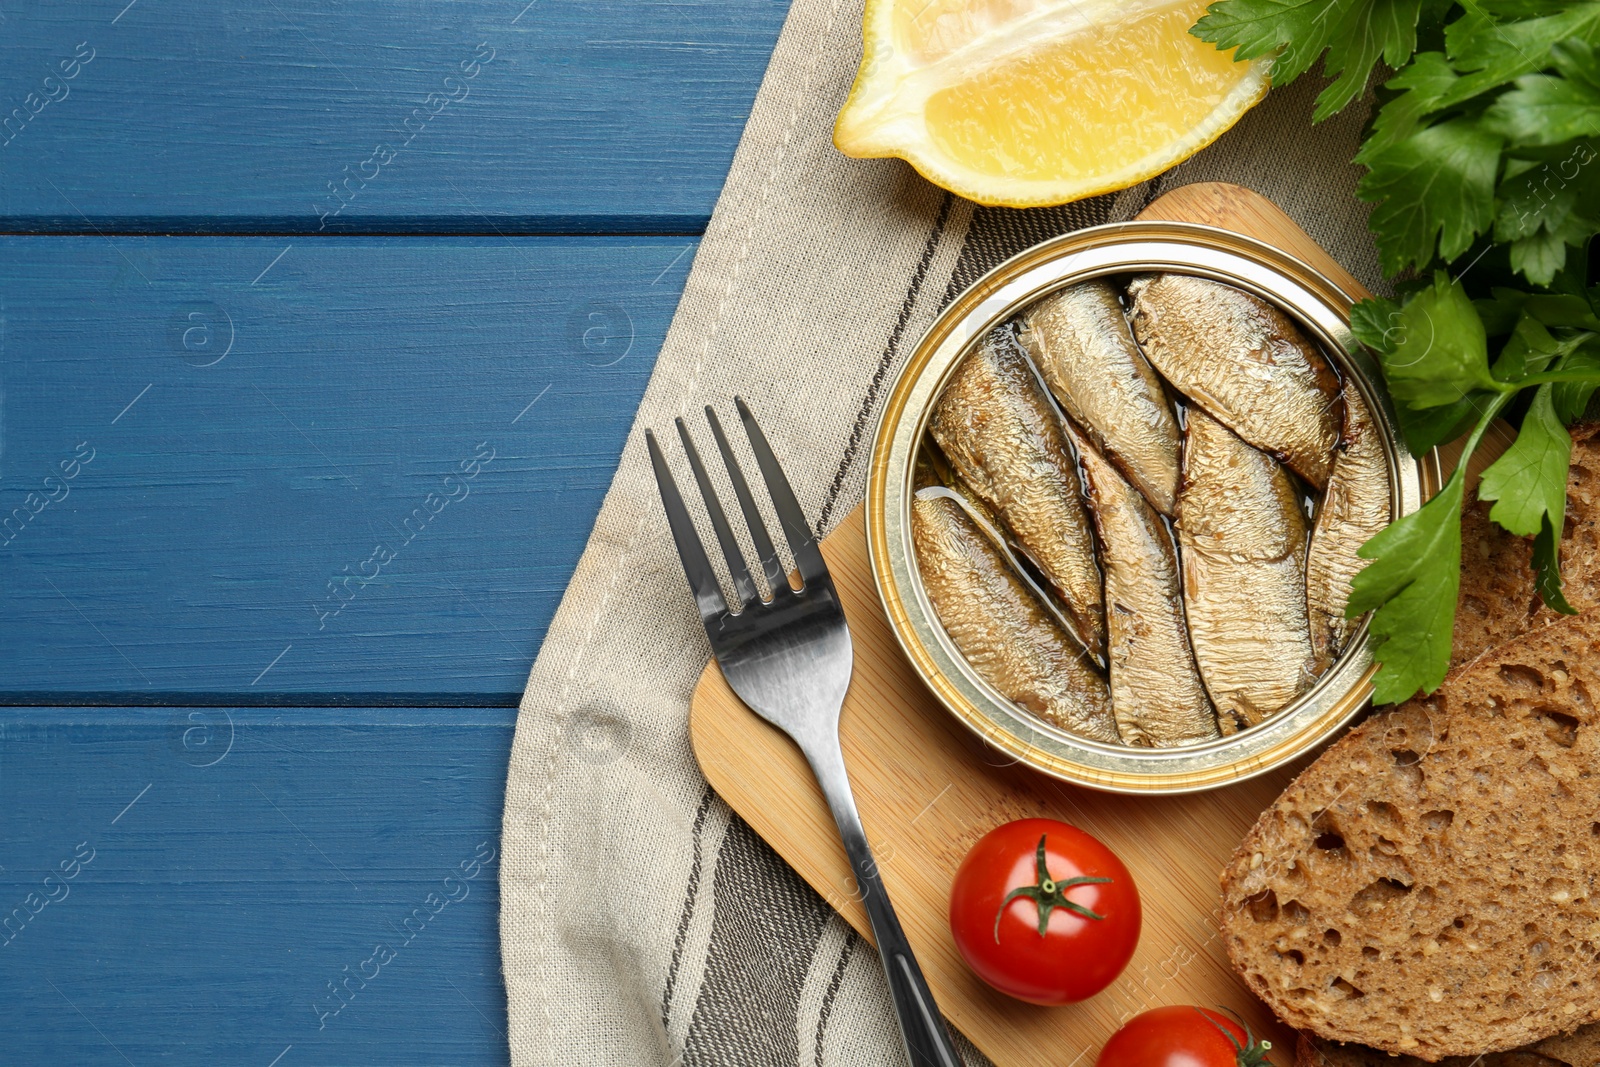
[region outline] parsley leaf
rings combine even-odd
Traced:
[[[1539,534],[1535,537],[1532,553],[1532,562],[1535,572],[1535,589],[1545,604],[1560,613],[1570,615],[1578,614],[1562,593],[1562,581],[1559,569],[1559,540],[1555,535],[1555,527],[1546,515]]]
[[[1514,19],[1529,18],[1548,13],[1549,0],[1477,0],[1477,6],[1493,17]]]
[[[1459,467],[1438,494],[1417,511],[1398,520],[1363,545],[1358,554],[1371,562],[1356,574],[1347,609],[1349,618],[1377,608],[1369,624],[1375,658],[1382,664],[1374,680],[1374,703],[1390,703],[1407,699],[1419,690],[1431,691],[1443,680],[1449,661],[1460,578],[1461,538],[1460,514],[1463,497],[1464,472]]]
[[[1579,138],[1600,136],[1600,89],[1584,83],[1552,75],[1535,74],[1517,78],[1514,89],[1501,94],[1483,115],[1485,129],[1503,138],[1511,146],[1543,147],[1565,143]]]
[[[1567,4],[1567,9],[1544,17],[1510,22],[1497,22],[1475,4],[1469,4],[1464,15],[1446,27],[1446,51],[1455,70],[1466,73],[1441,100],[1441,106],[1456,105],[1547,66],[1554,48],[1559,42],[1575,40],[1600,46],[1600,3]]]
[[[1340,111],[1365,89],[1373,68],[1380,55],[1389,66],[1398,68],[1408,60],[1416,49],[1417,29],[1422,0],[1370,0],[1346,6],[1330,40],[1324,64],[1324,73],[1338,78],[1318,96],[1312,121],[1319,122]]]
[[[1504,387],[1489,372],[1486,335],[1481,319],[1461,284],[1438,272],[1431,286],[1413,295],[1398,311],[1388,312],[1392,324],[1381,337],[1387,347],[1375,346],[1393,398],[1407,408],[1422,409],[1454,404],[1475,389],[1499,390]],[[1361,331],[1370,337],[1372,327],[1364,320]]]
[[[1532,294],[1521,290],[1497,286],[1492,291],[1492,298],[1473,301],[1489,335],[1510,334],[1525,314],[1550,328],[1565,327],[1600,332],[1600,318],[1595,307],[1583,297],[1570,294]]]
[[[1600,318],[1593,307],[1582,297],[1570,294],[1535,294],[1529,296],[1523,305],[1529,314],[1548,327],[1567,327],[1600,332]]]
[[[1587,183],[1561,179],[1548,163],[1541,167],[1536,161],[1513,158],[1507,161],[1506,172],[1498,190],[1499,206],[1496,216],[1494,234],[1496,241],[1507,242],[1535,235],[1542,230],[1554,230],[1568,221],[1578,207],[1581,191]]]
[[[1374,155],[1411,135],[1428,115],[1436,110],[1439,102],[1450,90],[1459,78],[1442,52],[1426,52],[1415,55],[1412,62],[1384,85],[1384,91],[1394,94],[1373,116],[1371,132],[1355,157],[1358,163],[1365,163]]]
[[[1594,89],[1600,89],[1600,69],[1596,65],[1596,45],[1589,41],[1574,38],[1557,42],[1551,49],[1551,58],[1558,71],[1565,77]]]
[[[1569,247],[1579,244],[1592,232],[1590,224],[1578,219],[1570,219],[1560,225],[1514,241],[1510,244],[1510,260],[1512,268],[1536,285],[1549,285],[1567,263]]]
[[[1468,430],[1492,398],[1492,394],[1476,390],[1452,404],[1420,410],[1399,406],[1395,411],[1408,451],[1414,456],[1420,458],[1433,448],[1447,441],[1453,440]]]
[[[1511,267],[1535,285],[1551,286],[1568,261],[1571,249],[1581,247],[1600,227],[1600,168],[1590,166],[1597,153],[1588,140],[1577,141],[1543,148],[1523,146],[1508,158],[1497,194],[1499,200],[1494,231],[1496,241],[1509,243]]]
[[[1563,424],[1570,425],[1583,415],[1596,389],[1600,387],[1600,355],[1591,350],[1579,350],[1569,356],[1563,364],[1563,369],[1593,371],[1594,380],[1553,383],[1552,400],[1556,416]]]
[[[1393,68],[1402,66],[1416,49],[1418,20],[1425,0],[1228,0],[1213,4],[1190,32],[1224,50],[1233,48],[1236,61],[1276,54],[1272,70],[1273,84],[1286,85],[1304,73],[1325,50],[1324,72],[1335,81],[1319,95],[1313,121],[1320,121],[1340,111],[1364,90],[1373,67],[1380,57]]]
[[[1538,534],[1547,518],[1556,529],[1561,527],[1565,511],[1567,472],[1571,456],[1572,438],[1555,412],[1552,399],[1553,385],[1547,384],[1538,387],[1514,444],[1482,473],[1478,494],[1480,499],[1496,501],[1489,517],[1511,533],[1524,537]]]
[[[1463,432],[1483,407],[1483,392],[1475,391],[1448,404],[1422,409],[1414,409],[1403,404],[1396,405],[1395,412],[1402,435],[1411,454],[1420,457],[1443,441],[1449,440]],[[1351,330],[1356,339],[1383,359],[1391,359],[1402,334],[1404,320],[1399,302],[1380,298],[1369,298],[1354,304],[1351,313]]]
[[[1226,0],[1211,5],[1190,31],[1193,35],[1222,49],[1235,49],[1234,58],[1241,61],[1279,53],[1274,61],[1272,73],[1275,85],[1286,85],[1306,71],[1328,46],[1339,20],[1340,8],[1348,4],[1350,0]]]
[[[1399,302],[1382,298],[1368,298],[1358,302],[1352,307],[1350,317],[1350,328],[1356,339],[1369,348],[1380,353],[1392,352],[1399,335],[1402,321]]]
[[[1492,368],[1492,375],[1504,382],[1514,382],[1541,371],[1576,347],[1576,343],[1559,342],[1540,321],[1525,308],[1522,315]]]
[[[1425,128],[1363,160],[1370,170],[1358,182],[1358,192],[1364,199],[1380,201],[1368,223],[1376,235],[1383,267],[1390,274],[1429,263],[1437,254],[1448,260],[1457,257],[1493,222],[1495,181],[1501,145],[1499,138],[1481,128],[1476,121],[1462,118]]]

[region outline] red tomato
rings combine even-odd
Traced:
[[[1127,869],[1114,853],[1091,835],[1066,823],[1047,819],[1024,819],[1002,825],[981,838],[964,859],[952,888],[950,919],[956,945],[973,971],[996,989],[1023,1000],[1048,1005],[1078,1002],[1106,988],[1125,967],[1138,942],[1142,919],[1139,894]]]
[[[1096,1061],[1096,1067],[1263,1067],[1271,1063],[1265,1058],[1271,1042],[1257,1041],[1247,1029],[1228,1017],[1207,1009],[1190,1006],[1168,1006],[1154,1009],[1134,1017],[1118,1031],[1104,1047]]]

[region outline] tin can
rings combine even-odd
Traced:
[[[914,349],[888,396],[874,439],[865,501],[869,559],[881,601],[900,646],[939,702],[990,746],[1049,775],[1095,789],[1123,793],[1177,794],[1207,790],[1256,776],[1309,753],[1338,733],[1369,705],[1374,667],[1365,620],[1340,658],[1307,693],[1258,726],[1204,744],[1168,749],[1136,748],[1086,739],[1047,724],[999,694],[970,667],[945,632],[921,584],[911,540],[912,473],[934,404],[959,363],[986,332],[1052,291],[1097,277],[1155,271],[1200,275],[1250,292],[1288,313],[1364,397],[1380,432],[1390,468],[1391,519],[1414,512],[1441,483],[1436,455],[1414,460],[1405,447],[1377,368],[1348,328],[1353,299],[1317,270],[1275,248],[1235,233],[1193,223],[1147,221],[1090,228],[1039,244],[995,268],[952,302]]]

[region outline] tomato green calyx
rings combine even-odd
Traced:
[[[1234,1034],[1205,1012],[1195,1007],[1197,1013],[1225,1036],[1236,1052],[1236,1067],[1273,1067],[1266,1054],[1272,1048],[1271,1041],[1256,1040],[1248,1024],[1242,1019],[1238,1019],[1245,1032],[1245,1040],[1242,1045]]]
[[[1042,938],[1046,935],[1050,916],[1056,908],[1064,908],[1083,917],[1101,921],[1105,917],[1066,898],[1065,892],[1078,885],[1111,883],[1114,879],[1082,876],[1060,881],[1050,878],[1046,860],[1046,835],[1042,835],[1037,847],[1036,858],[1037,883],[1012,889],[1005,897],[997,913],[994,928],[994,940],[999,943],[999,926],[1007,906],[1015,899],[1025,897],[1035,902],[1038,914],[1038,933]]]

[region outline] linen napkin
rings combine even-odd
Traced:
[[[731,422],[733,394],[748,398],[818,532],[826,533],[861,500],[869,442],[880,403],[901,362],[946,301],[995,264],[1039,240],[1085,226],[1130,218],[1163,191],[1192,181],[1229,180],[1269,195],[1369,288],[1384,291],[1352,165],[1365,107],[1312,127],[1313,77],[1274,92],[1219,141],[1170,173],[1132,189],[1058,208],[1021,211],[977,207],[930,185],[899,160],[849,160],[832,148],[831,127],[861,58],[860,0],[794,0],[594,531],[530,675],[516,728],[504,811],[501,928],[513,1064],[835,1067],[905,1063],[876,954],[709,789],[690,752],[686,720],[690,691],[710,654],[662,513],[641,434],[648,426],[667,433],[680,414],[709,442],[700,408],[710,402]],[[1089,1050],[1061,1050],[1062,1065],[1089,1059]],[[988,1062],[965,1045],[968,1065]]]

